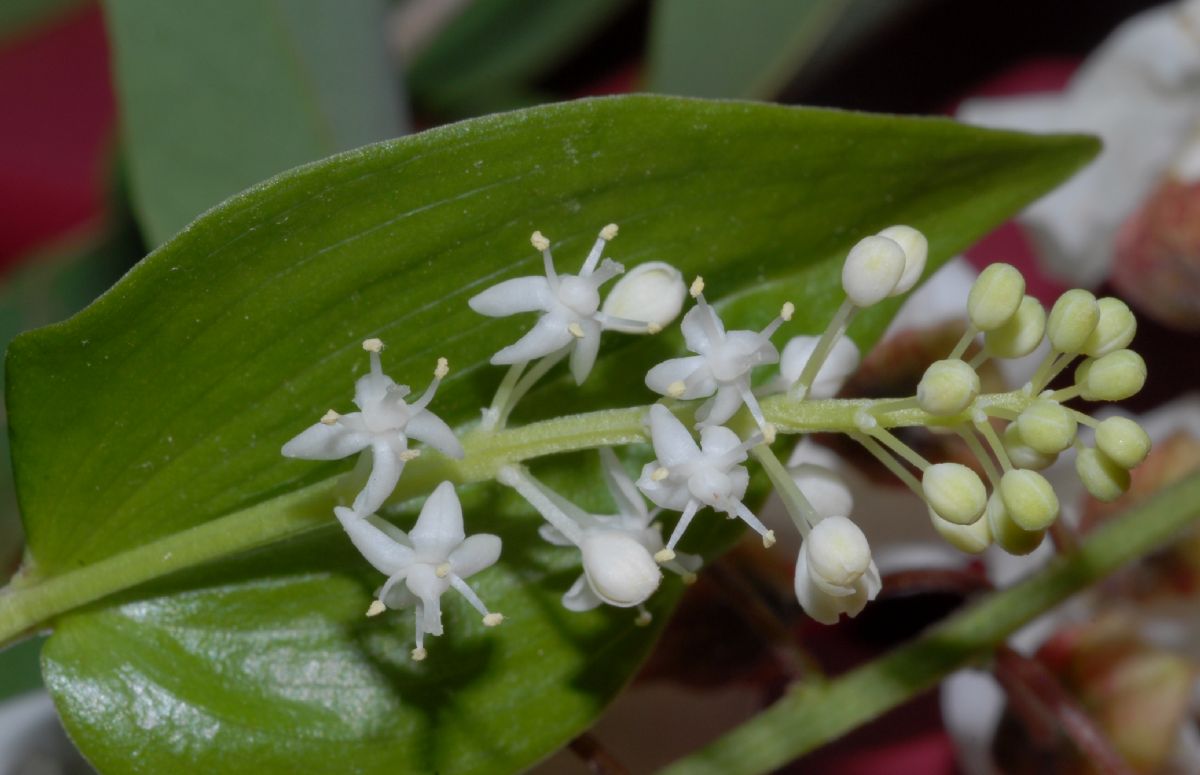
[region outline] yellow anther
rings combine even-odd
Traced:
[[[534,231],[531,237],[531,243],[536,250],[543,251],[549,249],[550,243],[548,239],[539,231]]]
[[[375,353],[379,353],[384,349],[384,345],[381,339],[377,338],[370,338],[362,341],[362,346],[365,351]]]
[[[320,422],[326,425],[332,425],[340,418],[340,414],[334,410],[330,409],[321,417]]]
[[[449,371],[448,360],[443,357],[439,357],[434,372],[435,378],[441,379],[447,376]]]

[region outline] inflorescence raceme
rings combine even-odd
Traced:
[[[776,538],[745,503],[750,456],[759,462],[803,539],[794,574],[796,599],[811,617],[826,624],[857,613],[879,592],[881,581],[866,537],[851,518],[853,498],[834,470],[811,462],[788,470],[770,449],[778,431],[763,408],[819,401],[832,417],[844,418],[849,403],[831,399],[860,362],[860,352],[844,332],[858,311],[913,288],[926,266],[927,239],[911,226],[892,226],[855,244],[845,261],[841,280],[846,297],[822,334],[793,336],[780,353],[771,338],[795,312],[789,302],[763,331],[727,330],[697,276],[689,288],[695,304],[681,320],[688,354],[651,367],[645,385],[668,400],[649,406],[644,423],[656,457],[634,482],[612,448],[598,449],[615,513],[594,515],[566,499],[517,462],[501,466],[495,478],[521,496],[546,521],[540,535],[551,544],[577,548],[584,573],[561,596],[564,608],[581,612],[603,605],[635,609],[640,625],[651,620],[644,604],[660,585],[663,567],[691,582],[702,559],[676,550],[694,519],[707,508],[746,523],[769,548]],[[1034,551],[1059,517],[1058,497],[1041,471],[1074,446],[1076,471],[1088,491],[1101,500],[1113,500],[1129,487],[1130,471],[1148,455],[1150,440],[1137,423],[1119,416],[1099,421],[1065,404],[1072,399],[1119,401],[1136,393],[1145,381],[1145,363],[1129,346],[1137,325],[1126,304],[1076,289],[1063,294],[1048,313],[1025,290],[1024,279],[1014,267],[997,263],[982,271],[966,299],[967,331],[946,358],[929,365],[912,397],[855,403],[850,423],[831,420],[826,430],[846,433],[885,465],[926,504],[934,527],[952,546],[975,554],[992,545],[1015,555]],[[360,455],[353,481],[366,480],[353,502],[334,511],[353,544],[385,578],[366,614],[412,606],[416,615],[414,661],[426,658],[424,637],[442,634],[441,594],[455,588],[491,627],[502,623],[465,580],[499,560],[502,541],[491,533],[467,536],[454,484],[443,481],[428,498],[412,530],[407,534],[375,513],[394,492],[406,462],[421,453],[408,440],[420,441],[451,459],[465,454],[454,432],[428,408],[449,365],[439,358],[432,383],[416,402],[405,402],[410,390],[382,373],[382,341],[368,339],[370,371],[355,383],[355,413],[331,411],[282,447],[284,456],[321,461]],[[603,331],[656,334],[678,317],[689,291],[679,271],[659,261],[641,264],[619,280],[601,304],[600,288],[625,268],[602,255],[618,228],[604,226],[577,275],[557,273],[548,239],[536,231],[530,241],[543,257],[544,275],[509,279],[469,299],[471,309],[488,316],[538,313],[528,333],[495,354],[491,363],[510,366],[480,424],[480,433],[499,433],[522,396],[566,357],[577,384],[591,373]],[[889,430],[889,417],[906,412],[921,424],[957,433],[973,453],[977,465],[928,461]],[[1030,382],[1011,393],[982,395],[977,370],[988,359],[1024,357],[1046,341],[1050,348]],[[1072,386],[1052,390],[1047,385],[1077,361]],[[679,512],[665,543],[659,515]],[[1085,447],[1077,435],[1080,424],[1094,429],[1094,445]],[[751,381],[755,368],[779,363],[778,372]],[[693,412],[698,439],[680,418],[700,398]],[[968,361],[962,357],[979,337],[983,347]],[[740,424],[743,407],[754,425]],[[743,439],[733,428],[752,429]]]

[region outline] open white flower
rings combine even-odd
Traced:
[[[644,467],[636,486],[652,501],[662,508],[683,512],[665,548],[655,555],[661,563],[675,558],[674,548],[699,509],[706,506],[741,519],[762,537],[765,547],[775,543],[774,532],[767,529],[742,501],[749,482],[748,471],[740,463],[746,460],[748,450],[763,440],[758,434],[743,443],[734,432],[722,426],[704,427],[699,446],[684,426],[664,405],[656,404],[650,407],[649,420],[652,441],[657,459]]]
[[[653,367],[647,374],[645,380],[647,387],[662,395],[687,400],[712,396],[696,413],[699,428],[714,426],[727,422],[744,403],[760,426],[766,430],[767,424],[750,386],[750,372],[755,366],[779,362],[779,353],[769,338],[785,320],[790,320],[794,309],[790,303],[784,305],[780,315],[760,332],[741,330],[727,332],[719,316],[703,297],[703,281],[698,277],[691,288],[698,304],[685,315],[681,325],[687,348],[697,355],[670,359]]]
[[[491,534],[465,535],[461,506],[452,483],[441,483],[426,500],[414,527],[408,534],[377,516],[362,516],[350,509],[337,506],[335,514],[357,549],[372,566],[388,577],[368,611],[370,617],[386,610],[415,605],[416,618],[414,660],[425,659],[424,635],[438,636],[443,633],[440,598],[452,586],[482,615],[485,626],[497,626],[504,617],[488,610],[464,579],[493,565],[501,554],[501,539]]]
[[[599,348],[601,331],[608,329],[636,333],[652,332],[659,329],[658,324],[620,318],[601,311],[599,289],[606,282],[625,271],[622,265],[607,258],[601,260],[601,254],[607,243],[617,235],[617,225],[610,224],[602,229],[578,275],[558,274],[555,269],[548,239],[539,232],[533,234],[531,242],[543,255],[545,276],[525,276],[504,281],[472,297],[468,303],[473,310],[483,315],[502,317],[525,312],[541,312],[533,328],[515,343],[500,350],[490,360],[495,366],[525,363],[569,349],[571,371],[577,383],[582,383],[593,367]]]
[[[814,620],[826,624],[836,624],[842,612],[854,617],[877,595],[881,587],[881,579],[864,534],[851,520],[843,515],[823,518],[812,528],[799,553],[795,575],[795,592],[802,607]]]
[[[362,343],[370,358],[370,372],[356,381],[354,402],[360,411],[341,415],[331,410],[317,422],[283,445],[282,454],[287,457],[314,460],[337,460],[359,452],[371,456],[371,472],[363,489],[354,500],[352,507],[355,512],[366,515],[377,511],[396,486],[406,461],[417,456],[418,452],[408,449],[408,438],[423,441],[449,457],[462,458],[463,449],[449,426],[426,408],[433,398],[441,380],[449,372],[445,359],[438,360],[433,380],[420,398],[411,404],[405,402],[411,388],[396,383],[382,371],[380,356],[383,345],[379,339],[369,339]]]

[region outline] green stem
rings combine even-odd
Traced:
[[[334,477],[59,575],[41,578],[34,569],[0,592],[0,648],[50,624],[59,615],[167,574],[271,544],[332,523],[332,507],[338,503],[339,477]],[[493,432],[476,429],[462,435],[465,457],[458,462],[427,453],[407,464],[405,472],[390,502],[398,503],[427,494],[442,480],[466,483],[492,480],[503,465],[554,454],[648,441],[643,420],[649,407],[640,406],[572,415]],[[856,432],[855,415],[879,402],[863,400],[794,401],[778,395],[762,402],[767,418],[783,433]],[[924,425],[944,421],[914,409],[879,413],[878,422],[889,426]],[[1030,400],[1020,394],[999,394],[978,399],[1021,408]]]
[[[775,770],[790,761],[829,742],[930,687],[954,671],[985,659],[1013,632],[1077,592],[1100,580],[1126,563],[1155,550],[1200,516],[1200,475],[1194,475],[1131,510],[1092,534],[1077,550],[1060,557],[1022,583],[992,595],[933,628],[913,642],[829,682],[800,685],[762,713],[711,744],[667,767],[663,775],[755,775]]]

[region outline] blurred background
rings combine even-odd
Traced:
[[[582,97],[640,91],[701,97],[754,99],[863,111],[955,116],[974,122],[1040,131],[1085,130],[1104,136],[1105,154],[1079,183],[998,230],[948,272],[968,284],[975,268],[1000,259],[1017,265],[1044,304],[1073,284],[1124,297],[1141,315],[1137,344],[1153,376],[1127,412],[1167,411],[1194,389],[1200,317],[1200,149],[1200,13],[1195,2],[1166,4],[1141,0],[633,0],[247,0],[241,3],[151,3],[135,0],[6,0],[0,9],[0,339],[68,317],[100,294],[137,260],[223,198],[282,170],[356,146],[487,113]],[[542,767],[542,772],[640,772],[700,744],[777,697],[811,657],[833,675],[915,633],[957,606],[986,579],[984,567],[894,590],[853,622],[827,629],[802,618],[785,574],[740,572],[763,561],[739,548],[696,585],[636,686],[595,729]],[[790,768],[808,773],[943,773],[996,771],[965,754],[962,733],[944,725],[936,691]],[[0,655],[0,773],[89,771],[62,741],[39,685],[36,639]],[[0,581],[15,572],[21,556],[20,527],[5,443],[0,436]],[[1168,578],[1193,614],[1197,559],[1194,540]],[[1078,761],[1052,753],[1002,763],[1005,772],[1075,772]],[[1181,743],[1173,737],[1138,772],[1191,772],[1171,758]],[[899,356],[883,347],[880,366],[922,372],[910,347]],[[1170,717],[1182,736],[1195,727],[1195,700]],[[1172,472],[1191,466],[1192,446],[1159,466]],[[1010,741],[1036,738],[1006,716]],[[171,66],[147,68],[168,50]],[[1164,428],[1186,427],[1190,419],[1166,419]],[[1148,491],[1169,475],[1155,469]],[[764,599],[747,615],[747,598]],[[1179,676],[1195,676],[1193,658]],[[787,642],[803,642],[799,657]]]

